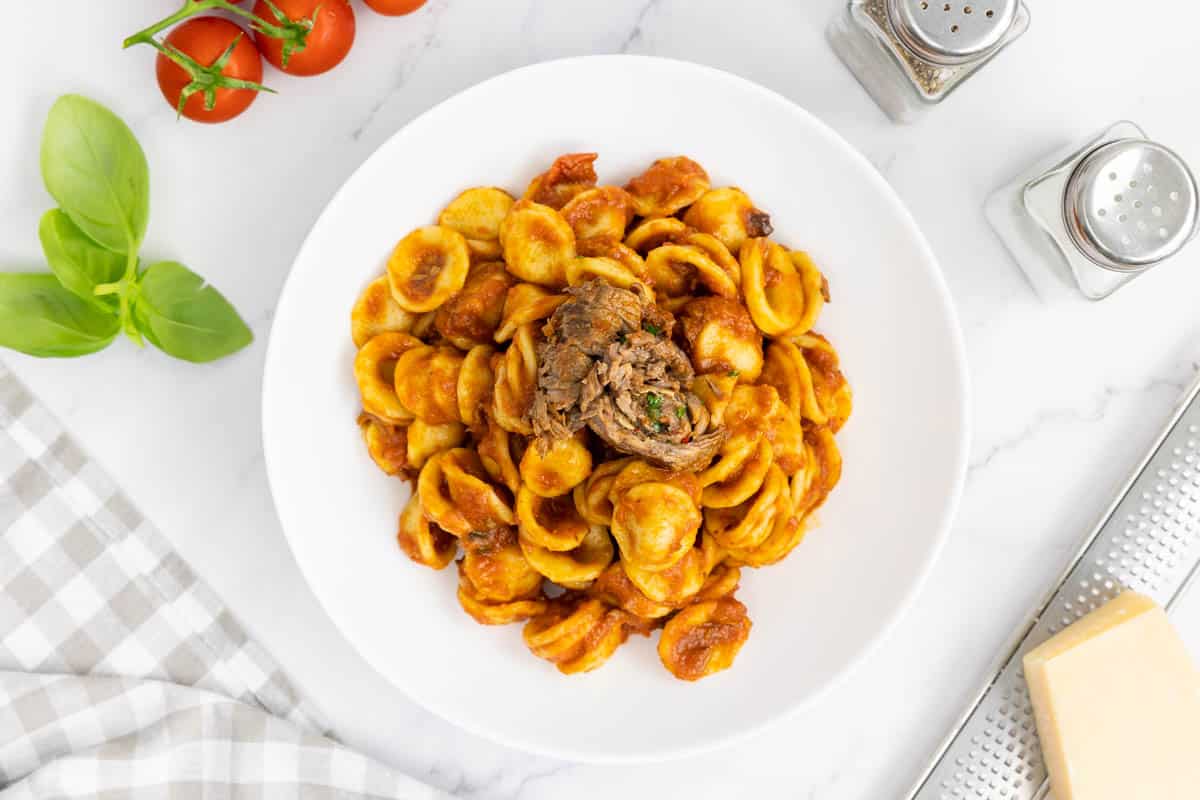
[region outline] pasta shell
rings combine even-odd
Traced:
[[[395,301],[406,311],[416,313],[434,310],[462,288],[466,280],[470,263],[470,256],[466,241],[459,232],[440,226],[427,226],[414,230],[397,244],[388,260],[387,271],[390,288]]]
[[[697,603],[685,608],[668,621],[656,646],[662,663],[675,677],[683,680],[694,681],[730,667],[749,635],[751,625],[745,605],[730,597]]]

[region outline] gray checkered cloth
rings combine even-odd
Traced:
[[[441,793],[331,741],[319,715],[299,695],[268,654],[247,636],[239,624],[95,463],[90,461],[7,369],[0,365],[0,798],[341,798],[358,796],[413,799],[443,797]]]

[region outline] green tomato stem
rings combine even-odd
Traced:
[[[249,10],[244,9],[228,0],[184,0],[184,5],[179,10],[156,23],[126,38],[123,43],[123,49],[141,43],[153,44],[156,35],[182,21],[210,9],[221,9],[232,13],[248,21],[253,30],[269,37],[280,39],[297,51],[302,50],[307,42],[307,36],[315,24],[315,19],[295,21],[290,20],[269,3],[278,24],[269,23]]]
[[[183,7],[171,15],[148,27],[126,38],[123,43],[123,48],[128,48],[134,45],[152,40],[158,33],[195,14],[214,8],[222,8],[244,14],[244,10],[230,4],[224,0],[184,0]]]

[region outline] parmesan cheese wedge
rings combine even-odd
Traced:
[[[1150,598],[1126,591],[1025,655],[1024,666],[1054,800],[1194,800],[1200,796],[1200,674],[1165,614]]]

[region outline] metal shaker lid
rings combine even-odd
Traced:
[[[900,40],[919,57],[931,63],[949,66],[960,64],[983,56],[1000,45],[1013,24],[1018,10],[1019,0],[956,0],[949,2],[942,0],[887,0],[887,15]]]
[[[1103,268],[1126,272],[1140,271],[1173,255],[1193,237],[1197,230],[1197,182],[1187,165],[1172,151],[1151,141],[1140,139],[1122,139],[1099,146],[1082,159],[1069,178],[1064,197],[1064,218],[1071,238],[1084,255]]]

